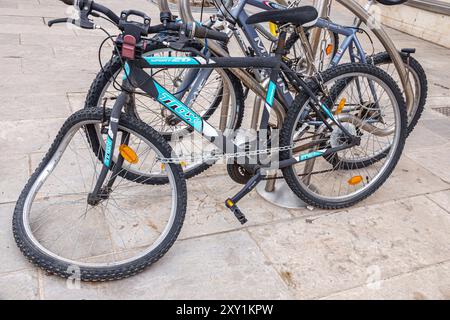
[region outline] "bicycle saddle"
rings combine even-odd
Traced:
[[[387,6],[399,5],[404,3],[408,1],[409,0],[375,0],[379,3]]]
[[[297,25],[305,25],[316,20],[318,17],[318,12],[314,7],[310,6],[304,6],[295,8],[282,10],[271,10],[258,13],[251,16],[247,19],[247,24],[252,24],[264,22],[272,22],[279,25],[290,23]]]

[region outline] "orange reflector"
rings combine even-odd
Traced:
[[[271,22],[269,22],[269,27],[270,31],[273,36],[278,36],[277,27],[277,25]]]
[[[182,167],[186,167],[187,165],[188,164],[184,161],[181,161],[180,164]]]
[[[163,163],[161,163],[161,171],[165,171],[165,164]]]
[[[227,206],[230,208],[234,206],[234,204],[232,200],[230,199],[229,198],[226,202]]]
[[[346,103],[346,99],[344,98],[342,98],[338,105],[337,109],[335,113],[337,115],[341,113]]]
[[[327,56],[331,55],[331,54],[333,51],[333,46],[334,45],[330,44],[326,47],[326,54]]]
[[[126,161],[130,163],[135,164],[140,160],[135,152],[135,151],[128,146],[124,144],[122,144],[121,146],[120,144],[119,150],[121,155]]]
[[[355,176],[353,177],[348,180],[348,184],[352,185],[356,185],[362,182],[363,181],[363,177],[361,176]]]

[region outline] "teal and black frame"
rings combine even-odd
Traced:
[[[279,36],[277,47],[274,56],[268,57],[247,57],[243,58],[225,57],[204,58],[200,57],[139,57],[126,61],[123,85],[123,90],[114,105],[111,116],[102,171],[97,182],[97,186],[92,194],[91,199],[93,203],[101,198],[102,193],[108,190],[100,190],[111,167],[111,156],[115,147],[118,127],[117,122],[120,114],[126,105],[132,98],[132,88],[138,88],[153,98],[175,115],[188,126],[200,134],[224,153],[245,154],[245,149],[235,143],[231,138],[224,135],[171,93],[147,73],[144,69],[155,68],[193,68],[197,69],[214,68],[255,68],[269,70],[270,80],[264,108],[259,127],[262,131],[268,128],[269,119],[276,92],[276,81],[280,76],[285,77],[298,93],[307,94],[311,99],[310,108],[324,125],[331,129],[330,121],[339,128],[347,137],[347,143],[338,147],[306,153],[289,159],[277,162],[277,169],[281,169],[306,160],[332,154],[347,148],[351,148],[359,143],[360,138],[351,134],[333,115],[326,105],[319,100],[303,79],[297,75],[282,61],[282,57],[285,53],[286,32],[282,31]],[[228,207],[233,210],[240,221],[244,222],[235,203],[251,190],[262,180],[264,169],[273,169],[273,164],[265,160],[263,165],[258,159],[246,155],[238,161],[243,167],[254,175],[237,195],[226,202]],[[114,166],[115,170],[120,170],[121,157],[119,154],[118,165]],[[108,181],[107,186],[113,185],[114,181]],[[268,144],[272,145],[269,140]]]

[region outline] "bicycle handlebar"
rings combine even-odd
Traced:
[[[199,38],[217,40],[217,41],[226,42],[229,40],[228,35],[222,32],[217,31],[200,25],[198,25],[194,22],[195,23],[190,23],[186,24],[188,31],[190,28],[190,36]]]
[[[120,18],[112,11],[106,7],[96,3],[94,1],[90,1],[91,9],[91,10],[96,11],[102,13],[115,23],[117,25],[119,22]],[[62,2],[66,4],[67,5],[75,5],[79,7],[80,9],[87,4],[89,4],[89,0],[59,0]]]
[[[178,31],[185,32],[186,36],[206,39],[210,39],[224,42],[228,42],[228,36],[224,33],[204,27],[200,25],[193,23],[184,24],[180,23],[168,23],[163,25],[151,26],[147,29],[149,34],[165,31]],[[109,9],[101,5],[89,0],[59,0],[68,5],[75,5],[82,9],[86,5],[91,5],[90,9],[104,14],[117,25],[119,25],[120,18],[113,12]],[[73,22],[73,19],[57,19],[48,22],[49,26],[53,25],[54,23]]]
[[[161,24],[149,27],[149,34],[152,34],[167,31],[173,31],[184,32],[187,37],[205,38],[224,42],[228,41],[228,36],[224,33],[214,30],[198,25],[191,23],[184,24],[180,23],[172,23],[165,24]]]

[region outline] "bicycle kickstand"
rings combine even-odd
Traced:
[[[238,200],[239,201],[256,187],[263,177],[259,169],[256,173],[245,185],[236,195],[231,198],[228,198],[225,202],[226,207],[230,209],[241,224],[245,224],[248,220],[240,209],[237,205]]]

